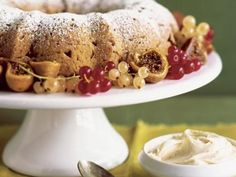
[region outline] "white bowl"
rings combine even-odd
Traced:
[[[141,164],[144,169],[154,176],[159,177],[236,177],[236,160],[234,160],[218,164],[210,165],[199,166],[191,165],[184,165],[172,164],[160,161],[153,158],[148,154],[149,151],[157,146],[158,142],[162,141],[169,138],[174,135],[179,135],[177,134],[169,134],[171,135],[167,135],[156,138],[150,141],[145,144],[143,149],[139,155],[139,159]]]

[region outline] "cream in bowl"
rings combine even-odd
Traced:
[[[187,130],[182,133],[166,135],[167,136],[162,136],[152,140],[145,144],[144,148],[139,157],[142,166],[154,176],[163,177],[236,177],[236,142],[233,140],[213,133],[200,131],[196,130]]]

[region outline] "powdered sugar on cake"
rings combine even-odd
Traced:
[[[82,65],[92,66],[112,58],[115,63],[116,63],[128,54],[140,53],[144,51],[162,46],[165,50],[169,38],[178,28],[175,20],[171,13],[164,7],[160,5],[153,0],[112,0],[114,1],[100,0],[42,0],[37,1],[29,0],[0,0],[0,57],[13,58],[20,58],[28,56],[38,60],[50,60],[55,59],[62,64],[61,75],[71,75]],[[7,40],[8,36],[12,36],[12,33],[17,34],[17,39]],[[11,47],[11,51],[5,49]],[[69,51],[70,55],[66,55]]]

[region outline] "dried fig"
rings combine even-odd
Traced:
[[[193,39],[190,39],[182,46],[182,50],[186,51],[186,54],[192,58],[197,58],[203,62],[204,64],[207,61],[208,55],[207,51],[205,47],[202,43],[202,42],[199,41],[195,38],[191,38]]]
[[[30,64],[33,69],[36,73],[37,74],[41,76],[48,77],[57,77],[59,73],[61,65],[60,63],[49,61],[30,61]]]
[[[8,63],[7,66],[6,76],[6,80],[8,87],[12,90],[16,92],[24,92],[28,90],[31,86],[33,84],[33,80],[34,80],[33,76],[26,73],[19,68],[18,64],[14,64]]]
[[[145,80],[148,82],[152,83],[156,83],[164,79],[166,76],[168,72],[169,67],[168,62],[166,56],[157,50],[156,51],[155,49],[148,52],[146,52],[142,54],[137,54],[131,58],[129,59],[129,63],[133,70],[137,72],[141,67],[147,67],[149,70],[149,75]]]

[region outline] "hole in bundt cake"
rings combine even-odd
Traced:
[[[33,0],[31,1],[27,1],[27,5],[24,3],[18,3],[14,4],[14,7],[18,8],[24,11],[33,11],[37,10],[48,14],[66,13],[83,14],[94,13],[92,12],[106,13],[115,10],[117,10],[125,8],[125,3],[105,3],[100,1],[96,1],[92,3],[94,4],[90,6],[87,5],[90,4],[84,1],[78,1],[64,0],[56,1],[59,3],[50,3],[42,1],[36,2],[36,4]],[[71,18],[72,21],[75,21],[75,18]]]

